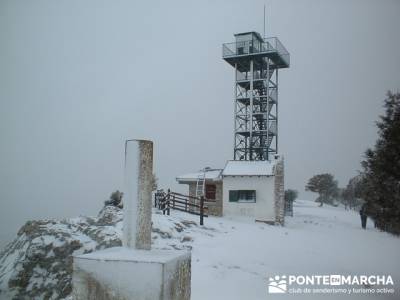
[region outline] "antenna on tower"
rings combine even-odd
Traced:
[[[264,16],[263,31],[263,37],[265,40],[266,36],[266,6],[264,3]]]

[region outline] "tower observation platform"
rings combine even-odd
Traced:
[[[290,65],[290,54],[278,39],[274,37],[263,39],[259,33],[255,32],[246,32],[244,33],[234,34],[236,42],[223,44],[222,53],[223,59],[235,68],[234,109],[234,160],[271,160],[271,155],[278,154],[278,69],[283,68],[288,68]]]

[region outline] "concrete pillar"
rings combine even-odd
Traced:
[[[151,190],[151,185],[153,170],[153,142],[144,140],[128,140],[125,144],[125,194],[123,199],[124,207],[123,232],[123,247],[111,248],[87,254],[74,256],[73,271],[73,299],[78,300],[189,300],[191,291],[191,252],[172,250],[151,250],[151,211],[152,207]]]
[[[153,142],[146,140],[127,140],[125,143],[125,192],[123,201],[124,205],[123,232],[123,245],[129,248],[151,250],[151,196],[151,185],[153,173]]]

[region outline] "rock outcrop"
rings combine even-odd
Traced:
[[[118,208],[106,205],[97,218],[83,217],[61,220],[51,220],[29,221],[19,230],[17,238],[0,253],[0,299],[64,299],[72,292],[71,280],[72,270],[72,254],[88,253],[100,249],[121,245],[121,232],[118,225],[122,218],[122,211]]]
[[[82,217],[60,220],[51,220],[29,221],[20,229],[15,240],[9,244],[0,254],[0,299],[70,299],[72,288],[72,255],[88,253],[93,251],[121,245],[122,229],[122,210],[114,206],[105,206],[97,217]],[[185,234],[186,225],[158,214],[153,214],[152,240],[156,247],[164,249],[179,249],[191,247],[187,243],[190,239],[181,239]]]

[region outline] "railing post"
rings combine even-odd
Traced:
[[[169,203],[170,193],[170,189],[168,189],[167,193],[164,198],[165,202],[164,200],[163,214],[165,215],[166,211],[169,216]]]
[[[200,225],[204,225],[204,219],[203,221],[204,215],[204,199],[203,195],[200,199]]]
[[[169,217],[170,213],[170,194],[168,194],[167,207],[167,214]]]
[[[162,211],[163,211],[163,215],[165,215],[166,211],[165,213],[165,208],[168,194],[164,196],[161,205],[160,203],[161,207]]]

